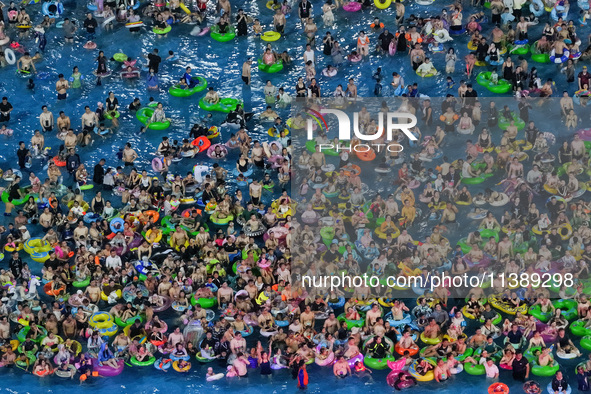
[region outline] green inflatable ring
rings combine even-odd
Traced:
[[[577,320],[570,324],[570,329],[572,334],[576,336],[591,336],[591,329],[587,328],[585,328],[585,321],[581,320]]]
[[[206,309],[211,308],[217,305],[217,300],[215,297],[209,298],[200,298],[196,300],[192,294],[190,301],[193,306],[197,304]]]
[[[210,34],[211,38],[219,42],[227,42],[233,40],[236,36],[235,28],[233,26],[229,26],[229,30],[227,33],[223,33],[223,34],[219,32],[219,26],[217,25],[213,25],[210,30]]]
[[[218,103],[214,104],[208,103],[202,97],[199,101],[199,107],[204,110],[209,111],[217,111],[221,112],[226,113],[236,110],[237,105],[243,103],[239,100],[234,98],[222,98]]]
[[[12,204],[17,205],[21,205],[26,203],[31,195],[32,194],[26,194],[20,199],[16,199],[12,200]],[[9,197],[8,190],[6,190],[2,192],[1,196],[1,200],[5,203],[9,202],[8,197]],[[23,193],[24,195],[25,190],[21,188],[21,193]]]
[[[582,338],[580,342],[581,347],[586,350],[591,351],[591,336],[586,336]]]
[[[260,71],[267,73],[275,73],[280,71],[283,70],[283,62],[280,60],[270,65],[265,64],[262,59],[258,58],[258,67]]]
[[[29,365],[32,365],[36,360],[36,355],[31,352],[27,352],[26,355],[29,361]],[[19,360],[15,362],[17,363],[16,364],[21,367],[27,368],[28,366],[26,362]]]
[[[467,238],[461,238],[457,243],[458,246],[460,246],[463,253],[466,254],[470,252],[472,248],[471,246],[467,244]]]
[[[478,177],[465,178],[461,178],[461,183],[469,185],[474,185],[483,183],[485,180],[485,178],[480,176],[476,176]]]
[[[208,85],[207,81],[204,77],[200,76],[196,76],[192,79],[198,81],[198,84],[191,88],[184,89],[179,87],[179,85],[174,85],[169,88],[169,94],[175,97],[187,97],[191,96],[196,93],[200,92],[206,89]]]
[[[260,256],[259,252],[255,249],[253,252],[254,261],[257,262]],[[241,254],[242,258],[242,260],[245,260],[248,256],[248,251],[245,249],[243,249]]]
[[[508,50],[509,54],[524,55],[528,54],[530,49],[530,48],[529,44],[526,44],[513,51],[510,50],[514,47],[512,46],[508,46]]]
[[[155,34],[162,35],[166,34],[171,31],[172,27],[169,25],[162,29],[155,27],[152,30]]]
[[[387,368],[388,368],[388,362],[392,362],[396,361],[396,358],[392,355],[388,355],[384,358],[379,358],[381,359],[370,357],[372,356],[365,356],[363,362],[367,367],[378,370],[383,370]]]
[[[117,53],[113,55],[113,59],[118,62],[124,62],[128,60],[128,56],[123,53]]]
[[[515,126],[519,129],[517,130],[521,130],[525,127],[525,123],[515,112],[511,112],[514,122],[515,120]],[[499,115],[498,126],[500,129],[505,130],[510,124],[510,120],[501,115]]]
[[[490,79],[492,72],[480,72],[477,76],[476,80],[478,84],[482,86],[487,88],[490,92],[499,94],[503,94],[507,93],[512,90],[512,84],[505,79],[499,78],[497,84],[491,84]]]
[[[72,286],[77,287],[75,288],[80,288],[89,286],[91,279],[90,275],[89,277],[88,275],[84,280],[80,281],[76,281],[72,282]]]
[[[539,320],[543,322],[546,322],[552,317],[553,313],[551,312],[545,312],[545,313],[541,311],[541,305],[537,304],[529,308],[528,313],[533,316]]]
[[[312,140],[310,140],[305,143],[306,148],[309,152],[314,153],[316,145],[316,141]],[[333,149],[322,149],[322,153],[323,153],[328,156],[337,156],[340,154]]]
[[[484,375],[486,372],[484,365],[469,363],[465,363],[464,366],[464,371],[469,374],[472,375],[476,376],[480,375]]]
[[[578,318],[578,305],[576,301],[569,299],[560,299],[552,302],[556,309],[561,309],[561,314],[566,320],[570,321],[574,320]]]
[[[485,237],[486,239],[490,239],[490,237],[494,237],[495,241],[498,242],[499,242],[499,238],[498,231],[493,230],[489,229],[480,229],[479,232],[480,235],[483,240],[483,243],[485,243],[484,241]]]
[[[213,217],[213,214],[210,218],[211,222],[217,225],[226,225],[233,220],[234,220],[234,216],[231,214],[229,214],[226,218],[218,219]]]
[[[136,116],[139,121],[145,125],[147,125],[154,112],[154,109],[149,107],[144,107],[137,111]],[[170,121],[166,120],[165,122],[154,122],[149,124],[149,129],[158,130],[163,130],[167,129],[171,125]]]
[[[531,373],[536,376],[549,377],[553,377],[560,368],[560,366],[555,360],[553,366],[540,366],[537,362],[537,360],[533,360],[532,363]]]
[[[167,235],[175,231],[176,226],[172,223],[170,221],[172,217],[170,216],[164,216],[161,221],[162,231],[163,235]]]
[[[455,357],[456,360],[460,362],[462,362],[468,357],[472,356],[473,352],[474,352],[473,348],[467,348],[464,353]]]
[[[345,318],[346,313],[342,312],[337,318],[338,321],[342,323],[342,322],[346,322],[347,324],[347,328],[350,329],[353,327],[357,327],[361,328],[365,325],[365,320],[366,319],[362,318],[358,320],[349,320]]]
[[[537,49],[537,45],[538,41],[536,41],[530,48],[531,54],[531,58],[534,62],[541,63],[549,63],[550,61],[549,54],[539,52]]]
[[[147,360],[142,361],[138,361],[134,355],[130,360],[130,363],[135,366],[143,366],[141,367],[153,365],[156,360],[157,359],[153,356],[151,357],[146,361]]]
[[[119,317],[115,317],[114,321],[116,325],[123,328],[131,325],[135,323],[135,321],[140,321],[142,323],[143,319],[140,315],[136,315],[136,316],[130,318],[125,321],[122,321]]]
[[[26,337],[30,329],[30,326],[25,326],[19,331],[17,335],[17,338],[21,343],[26,341]],[[42,331],[43,335],[40,336],[35,339],[31,340],[34,342],[38,344],[40,344],[42,341],[47,335],[47,331],[44,327],[40,326],[37,327]]]
[[[117,120],[120,116],[120,112],[118,111],[114,111],[114,114],[114,115],[111,114],[113,111],[109,112],[107,110],[104,114],[104,117],[107,119],[112,120],[113,118],[117,118]]]
[[[492,319],[492,324],[495,325],[500,324],[502,320],[502,316],[497,312],[496,316]],[[479,320],[482,323],[486,322],[485,321],[485,319],[481,317]]]

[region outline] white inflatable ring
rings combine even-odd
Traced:
[[[15,54],[13,50],[9,48],[8,48],[4,50],[4,56],[8,64],[13,65],[16,63],[16,58]]]

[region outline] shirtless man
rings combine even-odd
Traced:
[[[563,117],[566,117],[570,110],[574,110],[574,103],[572,97],[570,97],[567,91],[563,91],[563,97],[561,97],[560,101],[560,105]],[[574,135],[578,136],[578,133]]]
[[[262,195],[262,187],[259,183],[257,179],[254,179],[252,183],[249,186],[249,193],[251,197],[251,201],[256,207],[260,203],[260,199]]]
[[[429,318],[429,324],[425,327],[424,332],[424,336],[427,338],[431,338],[433,339],[438,337],[441,333],[441,329],[437,323],[436,323],[435,319],[431,318],[430,320]]]
[[[101,291],[100,287],[97,285],[97,281],[96,280],[92,280],[90,284],[86,289],[85,294],[91,301],[91,303],[98,303],[100,299]]]
[[[522,178],[524,175],[524,170],[523,166],[519,161],[517,157],[514,157],[511,162],[508,169],[508,178]]]
[[[327,333],[334,334],[339,328],[339,322],[336,318],[334,313],[331,313],[324,323],[323,326]]]
[[[59,74],[58,78],[59,78],[57,82],[56,83],[57,99],[60,100],[65,100],[67,97],[67,91],[70,87],[69,82],[65,79],[63,74]]]
[[[7,316],[3,316],[0,320],[0,339],[6,340],[10,338],[10,324],[8,321]]]
[[[39,130],[36,130],[34,135],[31,139],[31,145],[37,149],[38,153],[42,152],[44,148],[44,138],[42,134],[41,134]]]
[[[31,57],[29,52],[25,52],[22,57],[18,59],[17,64],[17,69],[22,71],[31,72],[35,73],[37,71],[33,62],[33,58]]]
[[[218,305],[228,304],[228,303],[232,302],[233,294],[234,292],[232,288],[228,287],[228,286],[227,282],[224,282],[220,288],[218,290],[217,295],[218,301]]]
[[[504,37],[504,33],[502,29],[498,26],[495,26],[491,33],[491,39],[492,43],[494,43],[497,48],[500,48],[501,46],[502,41]]]
[[[435,380],[439,383],[448,379],[450,375],[450,372],[446,362],[445,364],[444,359],[439,359],[435,368],[434,371]]]
[[[209,87],[208,91],[205,96],[204,99],[204,101],[211,104],[215,104],[219,103],[220,99],[219,95],[218,94],[213,88],[214,87]]]
[[[62,130],[63,128],[68,129],[71,127],[71,122],[69,117],[65,115],[64,111],[60,111],[58,117],[56,121],[58,130]]]
[[[264,149],[260,143],[259,141],[254,141],[254,144],[252,150],[252,159],[255,165],[262,167],[264,166],[264,158],[265,156]]]
[[[354,82],[354,78],[350,78],[347,86],[346,93],[347,96],[352,98],[356,98],[357,96],[357,88]]]
[[[500,259],[504,256],[508,255],[508,256],[512,257],[513,255],[513,247],[512,243],[507,235],[503,235],[501,240],[498,244],[497,253],[497,258]]]
[[[419,349],[418,345],[417,345],[413,339],[409,330],[406,330],[402,335],[401,339],[398,342],[399,347],[403,349]]]
[[[43,132],[52,131],[53,129],[54,123],[54,119],[53,115],[48,109],[46,105],[42,105],[42,112],[39,117],[40,124],[42,128]]]
[[[229,0],[219,0],[218,5],[218,9],[222,15],[227,15],[227,17],[230,17],[231,15],[231,4]]]
[[[273,17],[273,25],[276,31],[282,34],[283,34],[285,25],[286,25],[286,18],[279,8],[275,13]]]
[[[246,85],[250,85],[251,77],[251,68],[252,62],[251,58],[247,58],[247,60],[243,63],[242,68],[242,79]]]
[[[445,209],[443,211],[441,219],[441,223],[454,223],[456,220],[456,215],[458,212],[458,208],[451,203],[447,202],[446,205]]]
[[[315,319],[315,315],[313,311],[311,311],[311,306],[307,304],[305,311],[301,313],[300,317],[300,321],[303,327],[314,327]]]
[[[133,150],[130,143],[126,143],[125,147],[122,153],[122,159],[127,167],[134,164],[134,162],[138,157],[138,156],[134,149]]]
[[[395,2],[396,16],[396,23],[397,25],[401,25],[404,19],[405,13],[405,7],[402,1],[403,0],[398,0]]]
[[[568,49],[565,43],[562,39],[557,39],[554,44],[553,47],[554,53],[556,57],[556,58],[560,58],[564,53],[565,50],[569,50]]]
[[[77,137],[74,133],[72,129],[69,129],[64,139],[64,144],[67,149],[75,149],[75,148],[77,144]]]
[[[116,349],[116,353],[115,356],[117,357],[127,349],[131,343],[131,340],[123,331],[119,333],[115,339],[112,344],[115,349]]]
[[[89,106],[85,106],[85,113],[83,114],[81,118],[82,124],[82,128],[88,131],[93,131],[93,130],[98,124],[98,117],[96,113],[91,111]]]
[[[349,338],[347,345],[347,349],[345,353],[344,352],[344,356],[347,360],[352,358],[356,356],[360,353],[360,351],[353,338]]]
[[[333,371],[334,375],[340,378],[346,377],[347,376],[351,374],[351,370],[347,362],[344,358],[343,356],[339,356],[333,367]]]
[[[416,71],[416,70],[425,60],[425,53],[423,49],[422,48],[420,43],[416,43],[413,48],[410,52],[409,56],[412,68]]]
[[[246,342],[245,340],[240,332],[236,332],[234,337],[230,342],[230,348],[232,352],[232,353],[237,354],[246,350]]]
[[[573,159],[580,160],[584,155],[586,149],[585,148],[584,141],[581,140],[579,134],[575,134],[573,140],[571,144]]]
[[[472,336],[468,342],[468,346],[475,347],[479,347],[483,345],[487,341],[487,337],[483,334],[480,328],[477,328],[474,335]]]

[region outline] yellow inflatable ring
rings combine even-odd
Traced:
[[[21,243],[16,243],[16,245],[13,241],[13,243],[9,243],[5,245],[5,251],[9,252],[20,251],[24,248],[24,245]]]
[[[276,4],[275,5],[273,0],[271,0],[266,3],[266,6],[268,9],[275,10],[279,9],[282,6],[278,3]]]
[[[382,2],[379,0],[374,0],[374,2],[375,6],[379,9],[387,9],[391,4],[391,0],[386,0]]]
[[[268,31],[261,34],[261,39],[268,42],[277,41],[281,36],[281,34],[277,32],[273,31]]]
[[[558,233],[560,236],[562,240],[569,240],[573,232],[572,225],[571,227],[570,223],[566,223],[558,227]]]
[[[173,362],[173,368],[178,372],[187,372],[189,371],[191,367],[191,363],[187,363],[187,364],[184,368],[180,368],[179,365],[179,360],[177,360]]]
[[[152,233],[152,228],[145,233],[145,238],[148,243],[152,243],[148,240],[150,236]],[[162,239],[162,232],[160,232],[155,238],[153,243],[157,243]]]
[[[108,295],[105,294],[104,291],[101,291],[101,299],[106,302],[108,301]],[[116,291],[117,297],[119,300],[122,296],[122,293],[120,289]]]
[[[113,319],[111,315],[109,313],[105,312],[98,312],[96,313],[95,313],[90,317],[88,322],[91,327],[99,329],[106,328],[110,327],[113,323]]]

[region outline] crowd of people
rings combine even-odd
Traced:
[[[396,0],[390,29],[387,13],[373,15],[350,51],[342,48],[337,36],[342,12],[387,8],[391,2],[325,2],[321,20],[314,20],[310,1],[266,3],[274,14],[269,32],[257,17],[222,0],[211,6],[207,1],[139,4],[125,0],[91,3],[82,23],[73,20],[59,1],[46,2],[38,19],[36,4],[3,6],[7,15],[0,31],[4,65],[15,65],[31,91],[9,92],[0,103],[0,134],[18,136],[17,169],[5,168],[2,198],[6,208],[0,233],[6,256],[0,272],[0,339],[3,343],[0,367],[16,366],[35,375],[87,379],[126,373],[134,366],[181,372],[199,371],[206,381],[247,376],[251,368],[267,376],[288,368],[300,389],[308,386],[308,365],[331,369],[337,379],[353,376],[373,383],[372,370],[391,369],[385,382],[398,390],[433,380],[440,383],[461,372],[489,377],[493,392],[507,392],[515,380],[529,393],[542,392],[534,377],[548,377],[549,392],[566,393],[576,384],[581,391],[589,390],[590,292],[591,231],[585,194],[589,180],[591,139],[586,109],[590,74],[576,63],[589,58],[581,37],[589,5],[578,1],[579,15],[572,20],[575,4],[519,1],[445,5],[430,17],[407,16],[405,3]],[[261,72],[279,72],[303,60],[303,74],[293,89],[266,81],[262,90],[266,110],[247,113],[239,97],[220,97],[223,80],[211,86],[189,66],[167,88],[172,96],[185,97],[202,92],[201,110],[227,112],[226,120],[217,126],[209,115],[195,124],[179,143],[165,135],[173,122],[165,102],[136,98],[128,104],[113,91],[94,108],[53,110],[51,103],[40,108],[38,128],[29,141],[12,115],[26,110],[10,103],[13,97],[32,94],[40,78],[35,63],[45,62],[46,30],[61,28],[66,45],[81,40],[85,49],[96,50],[96,86],[115,75],[125,79],[145,79],[146,88],[155,96],[161,88],[162,63],[179,59],[172,50],[164,57],[153,47],[144,65],[122,53],[106,54],[96,46],[97,36],[124,23],[134,38],[144,33],[144,19],[158,36],[166,36],[177,23],[193,25],[194,40],[207,33],[220,42],[253,35],[267,40],[257,65]],[[317,130],[315,141],[303,141],[308,118],[330,105],[359,112],[359,130],[369,136],[380,132],[375,108],[366,108],[358,92],[373,89],[352,78],[328,95],[322,88],[344,68],[374,58],[407,61],[417,77],[394,72],[388,90],[381,86],[388,77],[380,66],[371,74],[374,96],[401,96],[397,102],[383,101],[380,111],[416,114],[419,124],[411,129],[418,141],[409,143],[401,132],[393,135],[404,151],[355,151],[359,138],[347,142],[352,150],[323,151],[320,146],[335,143],[333,130]],[[351,286],[332,291],[328,286],[303,287],[302,276],[336,275],[351,277],[365,273],[381,277],[479,276],[483,286],[457,289],[449,285],[387,287]],[[116,156],[94,161],[85,156],[91,146],[105,143],[128,126],[122,113],[132,113],[142,124],[140,138],[157,129],[163,136],[147,167],[132,142],[126,142]],[[535,63],[564,63],[567,85],[558,88],[552,79],[542,81],[525,56]],[[69,78],[60,73],[54,87],[58,102],[68,102],[72,90],[83,87],[83,75],[75,66]],[[465,80],[455,85],[457,53],[452,36],[470,34],[469,54],[464,57]],[[446,72],[446,98],[429,100],[420,80]],[[273,43],[294,28],[304,33],[305,51],[300,56]],[[253,83],[253,58],[246,58],[238,71],[246,87]],[[281,117],[293,104],[293,96],[309,99],[290,119]],[[485,100],[487,93],[514,93],[518,100]],[[577,359],[576,379],[557,359]],[[527,31],[548,19],[539,38]],[[179,174],[178,165],[192,161],[193,169]],[[329,31],[319,40],[317,22]],[[320,102],[321,97],[334,97],[334,103]],[[61,148],[50,149],[55,135]],[[465,18],[466,7],[479,10]],[[373,143],[388,143],[382,134]],[[264,124],[264,135],[253,129]]]

